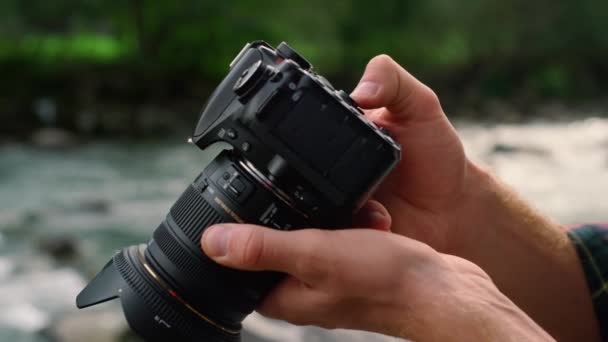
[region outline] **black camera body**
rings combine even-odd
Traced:
[[[262,41],[246,45],[231,64],[231,70],[208,100],[191,140],[202,149],[218,141],[228,142],[233,148],[222,151],[184,191],[146,245],[130,246],[117,253],[77,297],[77,307],[84,308],[116,298],[120,298],[127,321],[135,332],[148,341],[178,340],[182,341],[233,342],[240,341],[241,321],[255,309],[283,275],[275,272],[251,272],[234,270],[219,265],[205,255],[200,247],[200,238],[207,227],[222,222],[252,223],[283,230],[290,230],[310,227],[333,229],[348,227],[353,213],[367,200],[374,189],[400,160],[400,148],[385,132],[366,120],[362,112],[344,91],[336,91],[327,80],[313,72],[309,63],[284,43],[274,49]]]
[[[264,42],[254,42],[246,45],[232,63],[230,72],[209,99],[194,133],[193,140],[202,150],[218,140],[226,141],[261,172],[265,174],[292,199],[295,207],[318,224],[326,225],[341,225],[341,222],[331,222],[336,218],[350,218],[354,209],[358,208],[378,183],[400,158],[400,148],[388,134],[363,117],[363,113],[345,91],[335,89],[326,79],[312,71],[311,64],[283,42],[274,50]]]

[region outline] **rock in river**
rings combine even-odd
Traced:
[[[71,237],[67,236],[53,236],[51,237],[47,237],[39,241],[38,244],[39,249],[44,253],[49,255],[58,261],[67,261],[72,260],[80,255],[80,249],[77,240]]]

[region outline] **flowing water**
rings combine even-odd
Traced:
[[[195,147],[179,143],[155,143],[129,144],[90,143],[66,150],[41,149],[23,145],[0,145],[0,308],[0,341],[126,341],[124,322],[116,305],[110,303],[91,310],[77,311],[74,307],[74,297],[91,276],[100,269],[115,251],[127,245],[146,241],[179,194],[213,156],[217,151],[202,153]],[[572,122],[485,126],[467,123],[457,125],[470,157],[485,164],[542,211],[564,224],[608,220],[608,119],[587,119]],[[349,331],[327,331],[316,328],[300,328],[252,315],[246,322],[247,333],[245,341],[319,341],[395,341],[381,336]]]

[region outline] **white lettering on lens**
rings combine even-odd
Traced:
[[[155,321],[160,325],[162,325],[166,327],[167,328],[171,328],[171,325],[169,324],[158,316],[157,314],[154,318]]]
[[[277,207],[275,203],[271,203],[268,208],[267,208],[259,219],[259,221],[265,224],[269,224],[268,223],[272,218],[277,211],[278,208]]]

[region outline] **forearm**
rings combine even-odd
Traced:
[[[495,307],[478,307],[473,310],[462,305],[463,311],[467,310],[466,314],[459,317],[434,317],[428,324],[420,325],[412,331],[407,331],[397,336],[419,342],[449,342],[472,341],[512,342],[527,341],[556,341],[549,334],[522,312],[510,312],[506,313]],[[442,326],[437,326],[440,319]]]
[[[500,290],[504,293],[553,336],[560,341],[599,341],[599,333],[588,290],[578,257],[564,229],[535,211],[506,186],[484,171],[471,164],[468,176],[471,185],[456,222],[460,229],[470,229],[478,233],[460,249],[452,252],[476,263],[490,275]]]
[[[401,301],[403,306],[416,313],[405,324],[401,324],[404,333],[397,336],[416,341],[442,342],[475,341],[493,341],[497,342],[526,341],[555,341],[552,337],[518,307],[509,298],[499,291],[482,270],[477,266],[460,258],[444,254],[443,258],[455,268],[457,276],[442,282],[443,277],[439,277],[434,280],[434,285],[442,289],[442,291],[420,296],[412,300],[411,289],[397,297],[395,302]],[[403,316],[397,313],[383,316],[398,319]]]
[[[471,326],[469,332],[477,331],[477,335],[467,339],[453,339],[453,341],[502,341],[506,342],[525,341],[555,341],[555,339],[551,336],[521,310],[515,306],[508,298],[501,296],[504,298],[496,298],[497,302],[483,302],[477,303],[476,310],[477,321],[473,321],[477,326]],[[466,326],[456,327],[461,329]],[[443,339],[440,341],[447,341],[447,339]]]

